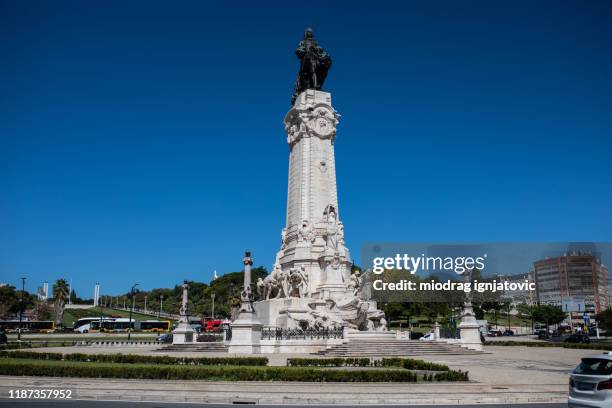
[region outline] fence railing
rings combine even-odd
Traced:
[[[342,327],[329,329],[304,329],[306,330],[298,329],[289,329],[275,328],[263,328],[261,334],[261,340],[295,340],[299,339],[303,340],[310,339],[344,339],[344,331]]]

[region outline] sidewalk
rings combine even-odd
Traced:
[[[499,403],[567,402],[567,384],[546,385],[518,384],[504,387],[470,383],[466,384],[442,383],[438,384],[382,383],[321,383],[257,382],[223,382],[97,379],[53,378],[0,376],[0,395],[7,396],[9,389],[69,389],[73,391],[73,399],[173,402],[217,403],[298,404],[386,405],[405,404],[442,405]]]

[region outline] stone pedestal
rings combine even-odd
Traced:
[[[261,351],[261,333],[262,325],[255,317],[255,313],[241,313],[238,320],[231,324],[232,336],[229,346],[229,353],[236,354],[259,354]]]
[[[436,321],[433,327],[434,329],[434,340],[440,340],[440,324]]]
[[[482,344],[480,337],[480,326],[476,319],[472,309],[471,303],[467,303],[464,307],[464,313],[462,317],[461,322],[458,327],[460,331],[460,341],[461,345],[469,349],[480,351],[484,350]]]
[[[172,331],[173,337],[173,344],[181,344],[192,343],[195,341],[194,334],[195,332],[189,324],[185,322],[180,322],[176,329]]]

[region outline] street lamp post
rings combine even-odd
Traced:
[[[511,305],[509,301],[508,304],[507,314],[508,322],[508,326],[507,330],[510,331],[511,331],[511,316],[510,318]]]
[[[158,317],[161,317],[161,313],[163,312],[163,295],[160,295],[160,307]]]
[[[128,333],[128,343],[131,339],[131,333],[133,325],[132,324],[132,313],[134,306],[134,294],[135,288],[140,284],[136,283],[131,287],[130,294],[132,298],[132,306],[130,309],[129,314]]]
[[[147,312],[147,295],[145,295],[144,298],[144,311],[146,315]]]
[[[212,302],[212,318],[214,321],[214,308],[215,302],[214,304],[215,298],[215,293],[213,293],[211,294]]]
[[[20,304],[19,321],[18,340],[20,343],[21,339],[22,325],[22,321],[24,306],[25,283],[26,278],[22,276],[22,290],[20,298]]]

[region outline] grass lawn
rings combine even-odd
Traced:
[[[510,325],[514,327],[520,326],[527,327],[531,327],[531,320],[527,319],[523,319],[513,315],[510,315]],[[498,326],[504,326],[504,327],[508,325],[508,319],[507,315],[501,315],[499,312],[497,315],[497,322]],[[485,318],[489,325],[495,326],[495,313],[486,313]]]

